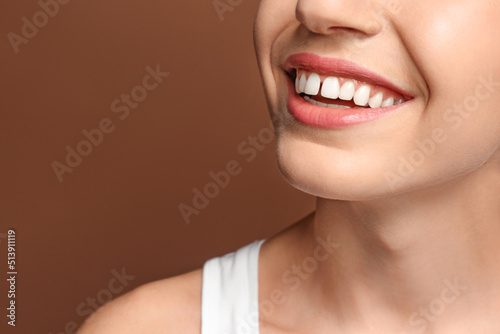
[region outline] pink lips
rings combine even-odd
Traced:
[[[312,126],[324,128],[335,128],[358,124],[375,120],[381,117],[385,114],[398,109],[410,101],[389,107],[379,108],[332,108],[322,107],[308,102],[295,92],[295,84],[290,77],[287,81],[288,99],[288,109],[293,116],[301,122]],[[313,54],[305,53],[291,55],[285,62],[285,71],[290,72],[294,69],[299,68],[311,71],[319,74],[346,77],[365,82],[373,85],[382,86],[392,90],[402,95],[408,100],[414,97],[410,94],[400,89],[384,78],[358,65],[348,61],[339,59],[321,57]]]

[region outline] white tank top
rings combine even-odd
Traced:
[[[205,262],[203,269],[201,334],[259,334],[258,281],[258,263],[260,247],[265,240],[258,240],[224,256],[213,258]]]

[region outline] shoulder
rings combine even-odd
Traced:
[[[104,305],[88,318],[77,334],[97,334],[120,333],[125,334],[132,333],[136,334],[145,333],[174,333],[199,334],[201,330],[201,301],[202,279],[202,268],[191,272],[170,278],[145,284],[120,297],[115,300]]]

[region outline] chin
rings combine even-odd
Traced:
[[[277,164],[282,175],[292,186],[308,194],[326,199],[360,201],[390,196],[400,190],[392,189],[383,176],[383,168],[375,167],[376,163],[357,165],[361,157],[346,158],[346,153],[336,152],[325,153],[321,147],[315,149],[313,144],[305,145],[298,142],[292,143],[279,141],[277,148]],[[353,168],[354,164],[358,166]],[[302,146],[310,146],[308,148]]]
[[[415,170],[413,174],[403,175],[396,172],[400,167],[397,159],[389,158],[386,151],[370,149],[347,150],[319,144],[293,136],[280,136],[277,141],[276,157],[279,169],[284,178],[294,187],[308,194],[326,199],[352,201],[366,201],[386,198],[409,193],[415,191],[441,183],[445,179],[436,177],[435,179],[427,177],[429,170],[424,167]]]

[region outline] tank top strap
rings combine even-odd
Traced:
[[[233,252],[220,257],[213,258],[205,262],[203,269],[202,294],[202,309],[201,334],[259,334],[258,293],[258,263],[260,247],[265,240],[258,240]]]

